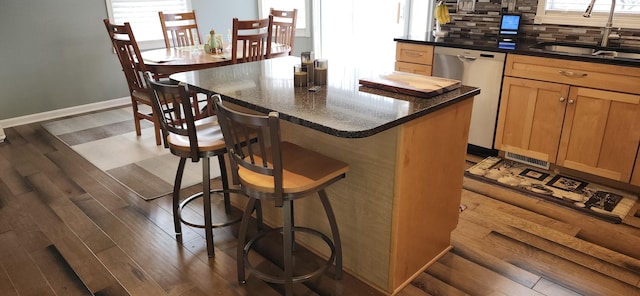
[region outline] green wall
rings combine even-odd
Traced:
[[[2,0],[0,6],[0,109],[0,120],[12,118],[109,100],[128,96],[128,90],[117,58],[113,51],[102,20],[107,17],[105,0]],[[257,18],[257,0],[236,0],[232,1],[212,0],[192,0],[192,7],[197,10],[200,26],[206,33],[210,27],[225,33],[231,26],[231,17],[246,18]],[[304,48],[303,42],[298,41],[297,46]]]

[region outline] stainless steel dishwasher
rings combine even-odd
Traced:
[[[464,85],[479,87],[482,92],[474,99],[468,144],[493,151],[493,146],[503,72],[506,54],[504,53],[464,49],[436,46],[434,50],[433,76],[461,80]]]

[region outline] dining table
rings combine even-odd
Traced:
[[[295,65],[300,63],[300,57],[288,56],[247,63],[177,73],[170,76],[171,80],[185,83],[191,88],[211,94],[220,94],[225,104],[242,111],[263,114],[277,112],[281,122],[281,138],[348,163],[351,167],[345,179],[328,187],[327,192],[334,209],[342,241],[344,270],[390,296],[397,293],[440,257],[451,249],[450,237],[458,222],[468,136],[473,99],[481,89],[464,85],[437,93],[429,97],[422,97],[361,85],[360,79],[387,74],[364,71],[356,65],[330,64],[326,84],[317,86],[294,86],[293,71]],[[321,211],[316,210],[323,206],[314,199],[296,200],[296,223],[329,232],[328,224]],[[263,205],[263,218],[266,224],[276,225],[283,219],[275,207]],[[322,256],[330,255],[321,243],[300,235],[299,242]],[[234,196],[232,202],[237,207],[244,208],[246,197]]]
[[[203,44],[178,47],[152,49],[141,52],[142,57],[148,70],[160,77],[166,77],[173,73],[196,70],[233,64],[231,63],[231,47],[229,43],[225,43],[221,52],[215,53],[211,53],[205,52]],[[279,56],[288,55],[291,49],[288,45],[277,43],[272,43],[271,56]],[[242,57],[241,46],[237,55],[240,59]]]

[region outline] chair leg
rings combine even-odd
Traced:
[[[173,195],[173,207],[174,227],[176,236],[181,236],[181,222],[179,206],[180,202],[180,193],[181,183],[186,162],[186,158],[180,158],[180,159],[174,182]]]
[[[224,154],[219,154],[217,158],[218,158],[219,165],[221,173],[222,188],[223,188],[224,203],[225,211],[227,214],[231,212],[231,205],[230,201],[229,184],[226,169],[226,164],[224,158]]]
[[[237,256],[236,256],[238,280],[239,284],[243,284],[246,282],[244,265],[245,259],[245,246],[248,229],[248,225],[250,221],[252,212],[256,207],[260,207],[259,202],[255,198],[249,197],[248,202],[244,211],[240,226],[238,238],[237,243]],[[259,212],[261,217],[261,210],[260,212]],[[258,205],[255,203],[258,202]]]
[[[333,240],[335,248],[336,256],[336,261],[335,279],[341,279],[343,271],[342,268],[342,254],[341,241],[337,224],[333,210],[326,193],[324,189],[318,192],[329,222],[332,233]]]
[[[204,213],[205,227],[204,226],[206,240],[207,252],[210,258],[214,257],[213,232],[212,221],[211,204],[210,181],[210,160],[207,156],[202,159],[203,179],[203,192]]]
[[[155,122],[154,123],[155,137],[156,141],[156,145],[158,146],[162,145],[162,140],[159,123]]]
[[[139,136],[141,135],[141,129],[140,120],[142,120],[141,115],[140,117],[139,112],[138,103],[134,100],[132,98],[132,106],[134,119],[134,123],[136,132],[136,135]]]
[[[154,128],[155,137],[156,143],[156,145],[160,145],[162,144],[162,140],[160,131],[161,127],[160,128],[160,123],[156,114],[154,108],[152,108],[152,120]]]
[[[284,252],[283,256],[284,260],[284,274],[283,272],[285,291],[285,295],[288,296],[292,295],[293,291],[293,252],[292,248],[293,244],[293,235],[292,204],[292,200],[288,199],[289,200],[285,200],[283,207],[284,220],[283,231],[283,246]]]

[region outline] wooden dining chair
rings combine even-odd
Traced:
[[[180,157],[173,188],[173,207],[174,227],[177,238],[181,238],[181,224],[204,229],[208,256],[214,258],[213,228],[222,227],[239,222],[242,216],[240,211],[232,208],[230,201],[230,193],[240,191],[229,188],[227,173],[224,156],[226,148],[220,127],[217,123],[214,108],[214,104],[210,96],[206,95],[209,104],[203,110],[192,104],[191,98],[195,90],[190,90],[184,83],[174,84],[166,84],[155,81],[148,71],[145,77],[152,90],[152,102],[155,113],[161,125],[165,147],[169,148],[172,154]],[[191,159],[192,162],[202,162],[202,191],[182,200],[180,196],[181,182],[187,159]],[[184,207],[198,198],[202,198],[204,223],[191,222],[184,218],[182,214]],[[210,157],[217,157],[221,173],[222,189],[212,189],[210,182]],[[221,210],[215,212],[218,222],[213,221],[213,210],[211,198],[211,194],[222,194]],[[258,208],[258,220],[261,221],[261,212]],[[196,117],[197,113],[204,113],[206,116]]]
[[[190,12],[174,13],[164,13],[161,11],[158,12],[163,32],[165,44],[166,48],[188,46],[202,44],[202,41],[197,22],[196,14],[195,10]]]
[[[232,33],[232,41],[231,60],[233,64],[255,61],[271,58],[273,16],[269,14],[269,17],[264,19],[250,20],[240,20],[236,18],[233,19]]]
[[[338,280],[342,275],[342,253],[341,242],[335,216],[325,190],[330,185],[345,177],[349,168],[348,164],[286,141],[281,141],[280,123],[277,111],[266,115],[255,115],[238,112],[223,105],[220,95],[214,95],[215,108],[225,141],[230,161],[233,184],[240,185],[240,189],[249,199],[245,209],[240,227],[237,246],[237,270],[239,283],[245,283],[245,268],[251,271],[252,275],[271,283],[283,284],[285,288],[285,295],[292,295],[293,284],[306,281],[320,275],[335,263],[335,276]],[[274,262],[283,268],[283,272],[277,275],[268,274],[255,268],[248,259],[251,248],[267,233],[282,232],[283,240],[282,246],[283,252],[282,262]],[[327,261],[308,273],[300,274],[293,271],[306,260],[294,260],[295,232],[301,232],[323,239],[331,252]],[[294,200],[316,195],[320,198],[330,226],[332,239],[320,231],[307,227],[297,226],[294,222]],[[261,200],[272,200],[276,207],[282,208],[283,226],[268,230],[264,228],[247,241],[248,227],[253,209],[261,204]]]
[[[272,33],[273,34],[272,41],[279,45],[285,45],[289,47],[289,51],[280,53],[277,55],[272,54],[272,57],[288,55],[292,55],[294,46],[296,29],[297,13],[297,8],[290,11],[286,10],[278,10],[270,7],[270,14],[274,17]]]
[[[152,109],[151,94],[144,78],[144,74],[147,70],[141,55],[139,48],[132,30],[130,24],[127,22],[122,25],[111,24],[108,19],[103,19],[114,48],[123,70],[126,79],[130,94],[133,111],[136,134],[141,136],[141,128],[140,121],[145,120],[153,121],[154,127],[156,145],[161,145],[160,126],[154,113],[147,113],[140,110],[140,105],[145,105]]]

